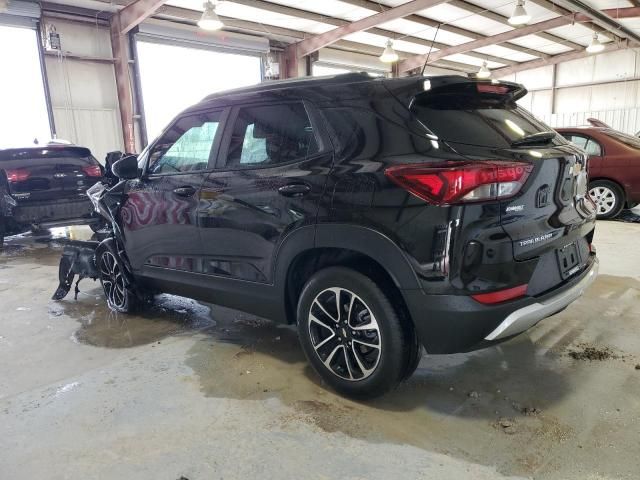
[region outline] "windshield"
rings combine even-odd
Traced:
[[[635,137],[613,130],[605,130],[604,133],[608,136],[625,144],[633,148],[640,149],[640,138]]]
[[[494,95],[480,95],[441,94],[431,95],[420,95],[411,107],[412,111],[425,126],[443,140],[457,143],[493,147],[509,148],[515,142],[531,135],[552,130],[514,102]]]

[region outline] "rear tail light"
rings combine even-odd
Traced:
[[[21,182],[26,180],[30,177],[31,173],[28,169],[10,169],[6,171],[6,175],[9,183],[14,183]]]
[[[472,295],[472,298],[480,303],[487,305],[495,304],[525,296],[528,286],[529,285],[525,284],[519,286],[494,292]]]
[[[102,175],[102,171],[99,165],[91,165],[90,166],[86,166],[82,168],[82,169],[87,176],[94,177],[101,177]]]
[[[518,193],[533,169],[533,165],[519,162],[497,161],[481,161],[477,162],[453,162],[431,165],[427,164],[394,166],[386,169],[385,174],[392,181],[416,196],[434,205],[443,205],[493,200],[512,197]]]

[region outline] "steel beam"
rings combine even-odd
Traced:
[[[522,63],[516,66],[506,67],[498,69],[492,71],[492,78],[500,78],[523,71],[543,67],[549,65],[553,65],[594,55],[584,49],[580,51],[576,51],[555,55],[548,59],[540,59]],[[620,42],[612,42],[607,44],[601,53],[612,52],[629,47],[627,39]]]
[[[508,21],[508,17],[502,15],[470,3],[464,0],[450,0],[450,4],[459,8],[492,20],[505,25],[511,26]],[[580,45],[555,35],[544,32],[536,34],[540,37],[555,43],[558,43],[572,49],[581,49]]]
[[[133,111],[133,98],[129,76],[127,35],[122,33],[119,15],[114,15],[110,22],[110,29],[111,43],[114,60],[114,67],[121,123],[123,134],[125,153],[135,153],[136,149],[135,141]]]
[[[484,39],[476,40],[434,52],[429,57],[429,62],[443,58],[450,55],[468,52],[475,49],[495,44],[533,34],[537,34],[546,30],[570,24],[574,22],[588,21],[590,18],[582,14],[575,14],[556,17],[551,19],[507,31]],[[406,72],[424,64],[427,60],[427,55],[417,55],[401,62],[399,66],[400,72]],[[618,18],[627,18],[636,16],[640,13],[636,7],[624,9],[613,9],[603,11],[604,14],[609,14]],[[581,47],[579,51],[583,51],[585,47]],[[523,62],[526,64],[532,62]]]
[[[256,8],[270,12],[281,14],[325,24],[340,27],[348,25],[352,22],[346,20],[303,10],[296,8],[273,3],[263,0],[229,0],[236,3]],[[447,48],[452,46],[435,41],[431,42],[430,40],[376,27],[365,30],[369,33],[392,39],[401,37],[402,41],[428,47],[439,49]],[[474,52],[470,52],[469,55],[475,57],[505,65],[514,65],[520,62],[498,57]],[[532,52],[527,53],[534,55]]]
[[[157,9],[164,4],[165,0],[136,0],[118,12],[120,26],[122,34],[125,34],[138,25],[147,18],[154,14]]]
[[[315,35],[295,44],[288,46],[285,52],[286,62],[286,67],[284,71],[287,77],[293,77],[298,76],[299,72],[298,60],[312,53],[332,44],[350,34],[370,29],[380,24],[409,15],[421,10],[429,8],[447,1],[448,0],[412,0],[398,6],[345,25],[319,35]]]
[[[488,37],[483,34],[448,24],[441,24],[441,22],[416,14],[405,16],[404,19],[426,27],[430,27],[435,29],[439,27],[440,30],[467,37],[475,40]],[[392,7],[386,6],[370,0],[339,0],[343,3],[374,11],[383,11]],[[546,58],[550,56],[549,54],[515,44],[505,44],[504,47],[515,51],[542,58]],[[253,0],[241,0],[244,2],[249,2]]]
[[[616,21],[610,15],[595,9],[579,0],[553,0],[553,3],[558,4],[566,8],[579,13],[585,16],[595,24],[616,36],[629,39],[632,43],[640,44],[640,35]],[[612,9],[613,12],[620,9]]]

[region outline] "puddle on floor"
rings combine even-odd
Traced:
[[[129,315],[112,311],[107,307],[98,282],[98,286],[88,291],[82,291],[78,301],[74,301],[71,293],[66,300],[59,302],[51,302],[49,306],[49,316],[65,315],[78,321],[80,325],[71,338],[77,342],[98,347],[115,348],[127,348],[156,343],[170,336],[194,333],[212,328],[217,323],[210,317],[210,308],[192,300],[171,295],[157,295],[152,303],[138,313]],[[85,280],[79,285],[86,287],[92,280]]]

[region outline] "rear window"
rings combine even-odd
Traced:
[[[508,96],[490,94],[450,92],[441,93],[427,92],[417,97],[411,108],[413,112],[422,123],[443,141],[482,146],[509,148],[514,141],[533,134],[552,130],[548,126],[536,119]]]
[[[633,148],[640,149],[640,138],[634,137],[617,131],[611,130],[606,130],[602,133],[604,133],[608,136],[625,144]]]

